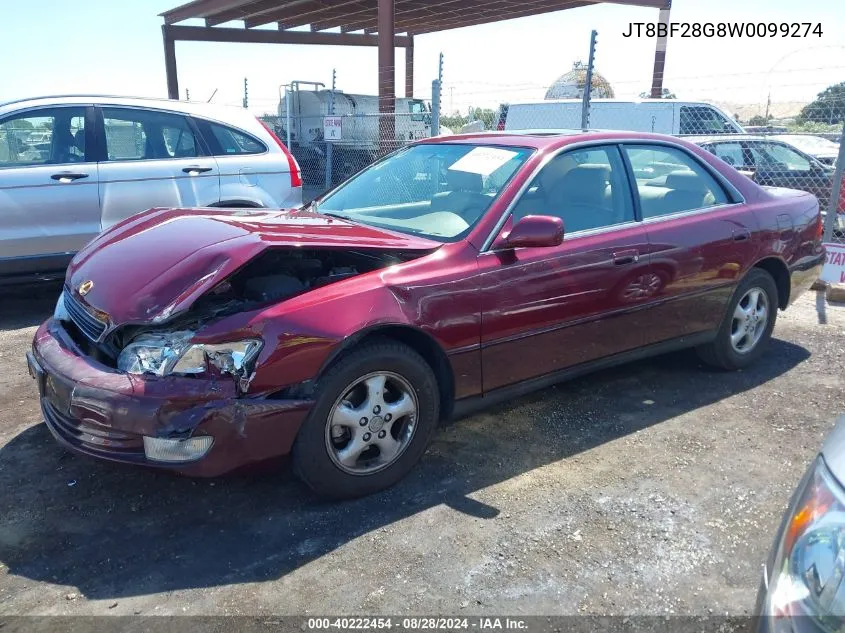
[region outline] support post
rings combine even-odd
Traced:
[[[836,168],[832,180],[832,188],[830,198],[826,212],[823,241],[828,243],[833,241],[833,232],[838,220],[837,213],[842,204],[840,196],[845,194],[844,190],[843,177],[845,174],[845,122],[843,122],[843,128],[840,141],[838,158],[836,162]]]
[[[325,190],[328,190],[332,186],[333,160],[333,141],[326,139],[326,158],[325,181]],[[331,91],[329,95],[328,113],[329,117],[335,115],[334,102],[334,95],[336,88],[336,69],[332,69],[332,78]]]
[[[382,116],[379,117],[379,130],[382,149],[391,149],[391,143],[395,138],[395,27],[394,0],[378,0],[378,81],[379,111]]]
[[[179,91],[177,73],[177,67],[175,53],[175,42],[170,33],[170,27],[167,25],[162,25],[162,31],[164,51],[168,98],[178,100],[179,96]]]
[[[664,8],[660,9],[659,14],[658,34],[654,62],[651,92],[651,98],[661,98],[663,89],[663,79],[664,73],[670,16],[671,2]]]
[[[409,42],[405,49],[405,98],[413,98],[414,88],[414,41],[413,36],[409,34]]]
[[[292,91],[289,86],[285,86],[285,95],[286,117],[286,134],[287,148],[292,152],[291,137],[292,139],[291,130],[291,107]]]
[[[588,63],[585,80],[585,85],[582,100],[582,117],[581,126],[583,130],[589,129],[590,102],[591,100],[592,82],[595,60],[595,50],[597,31],[592,29],[591,34]]]
[[[432,111],[431,136],[434,137],[439,136],[440,132],[441,91],[441,85],[439,80],[435,79],[432,83],[432,101],[431,105]]]

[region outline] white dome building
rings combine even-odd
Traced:
[[[545,99],[583,99],[586,82],[587,66],[578,60],[573,64],[573,69],[558,78],[546,92]],[[614,98],[615,94],[610,84],[604,77],[594,70],[592,78],[592,98]]]

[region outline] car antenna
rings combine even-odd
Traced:
[[[210,103],[216,94],[218,90],[216,87],[215,89],[207,101],[207,103]]]

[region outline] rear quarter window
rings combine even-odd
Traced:
[[[261,141],[246,133],[228,126],[198,119],[196,122],[212,152],[216,156],[260,154],[267,151],[267,147]]]

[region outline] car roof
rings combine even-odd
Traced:
[[[42,106],[77,105],[97,104],[148,108],[166,110],[186,114],[194,114],[217,119],[228,120],[239,119],[249,112],[239,107],[197,102],[180,101],[168,99],[92,94],[77,94],[75,95],[56,95],[14,100],[0,103],[0,115],[16,110]]]
[[[541,149],[554,148],[585,141],[604,141],[608,142],[629,141],[652,141],[669,142],[677,145],[680,141],[677,137],[659,134],[613,130],[542,129],[538,130],[493,131],[434,137],[421,140],[417,144],[446,143],[481,145],[495,145]]]

